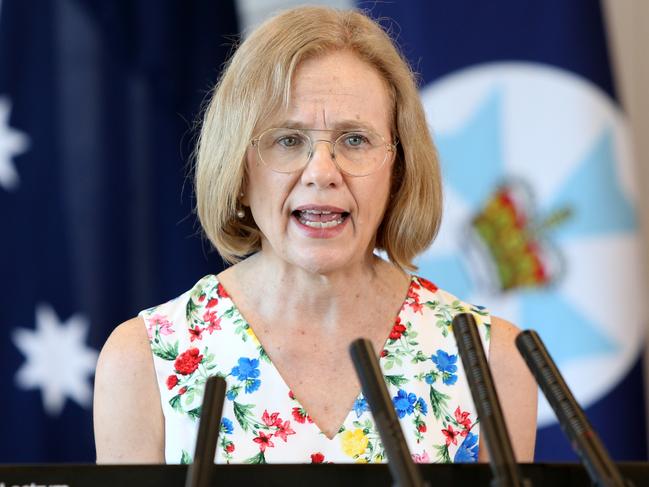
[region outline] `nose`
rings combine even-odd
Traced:
[[[311,157],[303,171],[301,176],[302,182],[306,185],[313,185],[319,188],[334,187],[342,183],[342,174],[336,164],[334,159],[333,142],[328,140],[321,139],[313,141]]]

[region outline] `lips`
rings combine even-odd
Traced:
[[[339,208],[327,206],[326,207],[318,206],[306,206],[295,209],[292,214],[302,224],[310,228],[323,229],[336,227],[338,225],[342,224],[349,215],[350,213]]]

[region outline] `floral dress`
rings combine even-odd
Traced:
[[[264,350],[252,329],[215,276],[209,275],[200,280],[191,290],[171,301],[140,313],[148,331],[165,421],[165,456],[168,463],[191,463],[196,438],[204,385],[209,376],[218,374],[226,379],[227,389],[215,461],[219,463],[260,463],[385,462],[386,455],[366,399],[360,393],[336,435],[331,440],[322,433],[287,385]],[[456,313],[469,312],[474,314],[487,354],[490,327],[489,314],[481,307],[467,305],[423,278],[412,276],[407,295],[380,354],[380,365],[413,458],[417,462],[477,462],[479,443],[479,424],[451,328],[451,322]]]

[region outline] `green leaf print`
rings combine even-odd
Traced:
[[[267,354],[264,348],[260,345],[259,344],[258,348],[260,359],[264,360],[267,363],[271,363],[270,358]]]
[[[237,421],[245,432],[258,426],[254,416],[250,411],[256,406],[253,404],[243,404],[233,401],[234,414]]]
[[[174,395],[169,401],[170,406],[174,409],[180,412],[182,412],[181,400],[181,396],[179,395]]]
[[[190,296],[190,298],[187,303],[186,308],[186,317],[187,321],[191,321],[191,318],[194,313],[199,309],[198,305],[194,303],[194,301]]]
[[[201,410],[202,409],[200,405],[199,407],[187,411],[188,416],[192,419],[194,420],[198,420],[200,418]]]
[[[409,380],[405,378],[403,374],[399,374],[401,375],[385,375],[384,377],[387,382],[397,387],[399,387],[409,382]]]
[[[182,451],[182,455],[180,460],[180,464],[185,465],[191,464],[192,462],[192,458],[189,454],[188,452],[183,449]]]
[[[266,463],[264,452],[259,451],[259,453],[245,460],[244,461],[245,464],[266,464],[267,462]]]
[[[152,352],[161,359],[169,361],[173,361],[177,358],[178,354],[178,340],[173,345],[168,343],[162,342],[158,344],[154,343],[152,345]]]
[[[434,415],[439,420],[445,413],[448,408],[448,401],[450,398],[449,396],[436,390],[432,385],[430,388],[430,400]]]
[[[441,463],[452,463],[451,460],[448,449],[448,445],[434,445],[434,447],[437,451],[437,458],[440,464]]]

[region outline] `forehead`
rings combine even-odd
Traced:
[[[291,86],[291,94],[288,107],[278,115],[276,122],[303,126],[311,128],[334,129],[356,124],[362,127],[371,128],[385,135],[390,135],[393,109],[386,82],[376,69],[351,52],[337,51],[303,61],[295,71]]]

